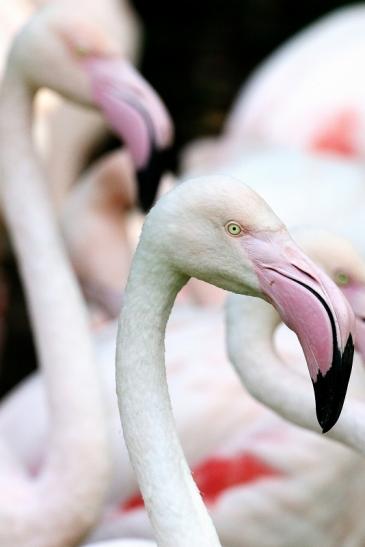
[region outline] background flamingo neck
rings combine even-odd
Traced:
[[[24,538],[36,538],[39,546],[75,544],[85,535],[98,515],[108,483],[109,463],[103,409],[84,306],[63,248],[47,193],[46,183],[33,148],[31,137],[32,93],[13,68],[4,79],[0,95],[0,195],[2,208],[11,236],[23,279],[39,357],[45,380],[51,419],[50,443],[46,461],[37,479],[25,484],[24,503],[0,509],[0,515],[14,512],[14,522],[22,522],[22,527],[1,526],[1,532],[9,535],[0,539],[3,545],[27,544]]]
[[[313,417],[313,427],[319,432],[315,417],[315,405],[310,383],[297,372],[289,368],[278,355],[274,343],[274,332],[280,321],[278,314],[272,306],[263,300],[231,295],[229,299],[227,309],[227,338],[229,355],[243,384],[254,397],[290,421],[301,422],[304,412],[302,406],[297,404],[297,389],[305,396],[306,409],[305,413],[309,415],[309,423]],[[299,423],[305,427],[304,423]]]
[[[166,323],[177,293],[188,278],[174,271],[163,257],[159,256],[142,237],[133,264],[125,295],[125,304],[120,320],[117,344],[117,392],[125,439],[151,521],[159,547],[219,547],[220,543],[191,475],[185,459],[177,436],[167,387],[164,358],[164,343]]]
[[[274,345],[273,337],[275,329],[280,321],[277,313],[274,308],[264,301],[236,295],[230,295],[227,310],[227,341],[230,358],[243,384],[251,394],[255,398],[289,421],[304,428],[320,434],[320,430],[315,415],[315,404],[310,381],[282,360],[278,355]],[[362,402],[353,400],[346,400],[340,419],[336,424],[325,436],[349,446],[365,455],[365,406]]]

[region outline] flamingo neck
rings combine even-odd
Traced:
[[[280,321],[279,317],[275,309],[263,300],[231,295],[229,299],[227,310],[227,339],[229,356],[243,384],[255,398],[289,421],[304,428],[320,433],[320,429],[315,416],[315,404],[311,386],[309,381],[292,367],[284,363],[277,353],[273,340],[275,330]],[[353,448],[360,453],[365,454],[365,405],[359,401],[346,400],[340,419],[336,424],[325,436]],[[251,321],[246,321],[249,316]]]
[[[133,263],[125,295],[125,301],[119,325],[116,367],[118,400],[125,440],[159,547],[219,547],[220,543],[190,472],[177,436],[167,387],[164,356],[164,341],[166,324],[177,293],[187,281],[187,277],[174,271],[167,261],[153,252],[153,247],[144,239],[145,229]]]
[[[24,503],[19,502],[5,511],[14,512],[14,523],[22,522],[22,526],[1,526],[0,543],[5,545],[31,545],[32,538],[37,537],[37,546],[75,544],[90,530],[99,513],[108,483],[109,463],[103,409],[84,306],[72,271],[66,257],[48,197],[46,184],[32,144],[31,125],[33,94],[12,63],[8,66],[0,92],[0,196],[4,215],[18,260],[24,285],[42,372],[45,379],[51,421],[50,442],[46,461],[36,480],[24,480]]]

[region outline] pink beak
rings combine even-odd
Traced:
[[[351,282],[347,285],[340,287],[348,300],[354,312],[356,320],[356,339],[355,348],[360,354],[365,365],[365,286],[361,283]]]
[[[91,79],[92,91],[95,102],[103,112],[110,125],[121,138],[128,148],[136,166],[139,185],[140,200],[144,209],[148,210],[153,202],[161,175],[165,169],[162,152],[171,145],[173,137],[173,125],[167,110],[156,92],[129,62],[120,58],[88,57],[83,63]]]
[[[297,246],[286,231],[276,232],[262,232],[242,238],[242,242],[254,265],[263,293],[278,311],[285,324],[296,333],[303,349],[315,392],[317,417],[324,433],[337,422],[341,412],[352,367],[353,353],[353,333],[355,329],[355,319],[349,304],[333,281],[322,272]]]

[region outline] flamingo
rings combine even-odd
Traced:
[[[172,124],[166,109],[155,92],[128,61],[125,52],[130,40],[130,29],[127,22],[120,15],[118,2],[113,0],[109,9],[105,10],[103,2],[87,3],[86,11],[88,15],[86,21],[82,9],[75,14],[74,3],[69,0],[67,2],[46,4],[29,22],[26,27],[26,32],[21,32],[17,40],[18,46],[22,51],[24,70],[28,70],[29,80],[41,81],[47,87],[55,89],[65,97],[69,96],[68,86],[57,80],[57,75],[45,74],[45,70],[56,55],[68,78],[75,79],[81,92],[88,92],[92,100],[98,104],[109,124],[125,141],[135,164],[140,182],[140,197],[142,202],[151,198],[149,189],[146,185],[146,173],[156,162],[155,155],[171,143],[172,135]],[[42,54],[44,62],[34,67],[28,56],[28,51],[37,51],[38,55]],[[42,52],[42,42],[47,39],[50,46]],[[51,85],[55,79],[58,85]],[[119,43],[124,36],[124,44]],[[61,48],[55,49],[61,43]]]
[[[341,8],[327,15],[293,37],[258,67],[239,93],[225,126],[225,138],[239,148],[242,144],[252,141],[268,145],[281,145],[363,159],[365,150],[363,137],[365,121],[365,114],[362,98],[364,93],[365,83],[360,67],[365,51],[365,7],[361,4]]]
[[[162,146],[166,139],[169,125],[162,106],[149,86],[123,61],[109,58],[112,42],[108,41],[97,24],[82,21],[83,36],[90,41],[83,51],[82,60],[76,53],[72,30],[67,21],[58,22],[56,5],[51,5],[32,19],[14,41],[1,87],[0,112],[1,154],[0,158],[1,190],[4,217],[11,233],[23,276],[40,358],[47,385],[50,412],[54,426],[50,436],[47,457],[36,477],[30,477],[11,455],[5,441],[1,439],[2,470],[1,481],[2,500],[0,514],[0,543],[4,545],[41,546],[73,545],[85,536],[100,512],[108,482],[110,467],[104,412],[83,305],[63,250],[46,195],[46,188],[31,140],[31,117],[33,97],[39,85],[49,85],[77,101],[105,109],[110,107],[108,91],[103,94],[101,82],[106,80],[112,67],[119,84],[134,85],[139,98],[135,105],[143,104],[149,109],[156,132],[154,136]],[[114,120],[129,139],[125,124],[134,108],[125,113],[123,98],[111,98]],[[133,138],[131,146],[138,162],[149,158],[149,144],[147,133],[143,142],[144,149],[134,149]],[[140,122],[139,131],[143,133],[143,119],[136,115]],[[44,39],[48,44],[47,51],[42,45]],[[57,73],[51,68],[58,65]]]
[[[340,299],[337,287],[294,245],[280,221],[259,197],[239,182],[226,177],[208,177],[198,180],[188,181],[163,197],[147,216],[128,280],[117,340],[116,372],[117,394],[124,435],[158,545],[214,547],[220,543],[192,479],[175,431],[164,371],[164,339],[166,323],[177,293],[191,275],[229,290],[269,299],[274,303],[285,322],[298,332],[317,396],[317,416],[323,430],[329,430],[337,420],[347,382],[345,367],[351,353],[351,321],[346,303]],[[301,313],[307,314],[309,309],[312,316],[311,325],[305,325],[300,318]],[[308,330],[315,324],[319,330],[321,343],[315,333]],[[336,370],[341,372],[336,389],[333,382]],[[330,309],[339,305],[335,321]],[[332,358],[336,356],[343,362],[336,366]],[[338,354],[336,338],[339,334],[341,342]],[[313,295],[320,290],[320,299]]]
[[[26,79],[16,66],[14,56],[2,83],[0,104],[1,164],[1,196],[4,217],[10,230],[22,271],[35,332],[38,349],[48,388],[50,411],[55,426],[50,436],[47,459],[37,478],[30,478],[10,455],[5,444],[1,441],[2,467],[1,478],[0,543],[4,545],[39,546],[73,545],[82,539],[94,522],[102,504],[109,473],[109,461],[104,412],[90,341],[84,308],[71,270],[65,256],[46,195],[44,182],[32,146],[30,133],[32,92]],[[15,155],[23,152],[23,161],[19,162]],[[75,436],[74,424],[78,428]]]
[[[66,0],[66,2],[42,2],[42,6],[27,23],[24,32],[20,31],[17,42],[24,44],[23,53],[29,48],[46,60],[48,55],[46,47],[42,53],[42,38],[47,38],[54,43],[63,42],[60,61],[70,77],[75,76],[74,71],[86,73],[80,85],[91,87],[91,98],[96,100],[114,130],[121,136],[128,146],[137,169],[137,175],[143,187],[140,191],[142,205],[148,207],[143,200],[155,192],[158,180],[149,180],[151,188],[146,187],[146,172],[152,167],[156,170],[156,155],[172,142],[172,126],[170,117],[158,96],[131,64],[137,60],[140,23],[127,1],[110,0],[106,3],[96,0],[92,2],[79,2],[76,10],[73,2]],[[43,140],[53,142],[59,152],[56,158],[52,153],[45,160],[55,202],[59,202],[72,178],[78,173],[90,147],[103,133],[100,116],[90,115],[84,105],[64,103],[60,114],[49,116],[49,121],[40,120],[40,127],[36,129],[40,149],[44,149]],[[48,88],[62,95],[63,88],[52,89],[52,78],[48,73],[45,83]],[[70,137],[69,125],[76,125],[75,138]],[[64,142],[66,133],[73,146],[72,151]],[[62,171],[65,181],[60,181],[59,175],[54,175],[55,170]],[[29,58],[29,72],[37,72]],[[60,99],[52,99],[50,103],[60,103]],[[48,149],[43,152],[47,157]],[[59,186],[54,188],[56,180]]]

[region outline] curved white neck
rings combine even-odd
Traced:
[[[177,293],[188,278],[172,270],[167,263],[153,253],[153,246],[144,241],[143,233],[133,264],[126,291],[124,305],[119,325],[117,344],[117,392],[125,439],[144,499],[159,547],[219,547],[220,543],[189,470],[177,436],[167,387],[164,357],[164,341],[166,324]]]
[[[228,301],[227,312],[227,339],[229,355],[243,383],[250,393],[259,401],[290,421],[304,428],[320,433],[320,428],[316,419],[314,398],[310,381],[282,362],[277,355],[273,343],[273,337],[274,331],[279,322],[277,313],[273,307],[262,300],[249,298],[231,294]],[[325,436],[351,447],[361,453],[365,454],[365,406],[363,402],[347,399],[338,422]],[[249,316],[251,321],[246,321]]]
[[[41,366],[45,378],[51,421],[50,442],[46,461],[36,480],[24,480],[24,504],[20,503],[4,512],[11,512],[14,522],[23,526],[4,526],[2,522],[3,505],[9,501],[0,499],[0,544],[32,546],[36,538],[37,546],[64,545],[79,541],[86,533],[98,515],[108,483],[109,463],[103,409],[84,306],[74,277],[65,254],[48,197],[46,184],[32,146],[31,129],[32,93],[11,63],[3,80],[0,97],[0,193],[2,208],[20,266]],[[11,535],[16,531],[21,537]]]

